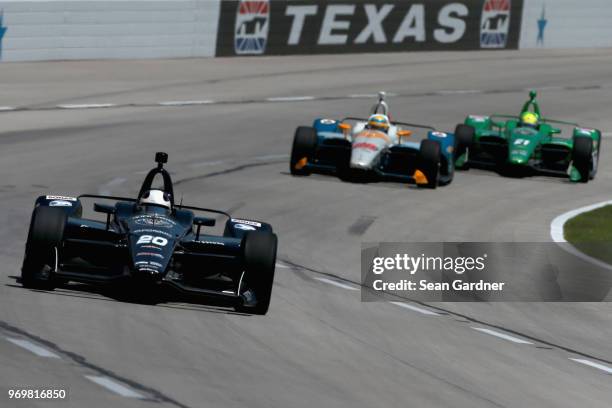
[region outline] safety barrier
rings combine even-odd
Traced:
[[[488,49],[606,47],[612,46],[612,9],[608,0],[384,0],[165,0],[14,0],[0,3],[0,57],[1,61],[131,58],[154,58],[314,54]]]
[[[22,1],[0,2],[0,58],[4,61],[83,59],[201,57],[214,56],[218,22],[219,0],[188,1],[184,0],[132,0]]]

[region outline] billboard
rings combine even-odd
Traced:
[[[221,56],[246,55],[271,55],[411,51],[495,49],[517,49],[523,5],[523,0],[442,0],[416,1],[386,0],[369,2],[342,0],[323,1],[316,0],[277,1],[261,0],[222,1],[218,29],[216,55]]]

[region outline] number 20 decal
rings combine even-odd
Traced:
[[[139,244],[153,244],[161,246],[166,246],[168,242],[169,241],[165,238],[157,236],[145,235],[141,235],[137,242],[137,246]]]

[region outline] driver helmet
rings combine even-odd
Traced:
[[[141,205],[150,205],[157,206],[169,209],[171,209],[170,195],[162,190],[156,189],[152,189],[145,192],[142,196],[139,203]]]
[[[532,112],[523,112],[520,117],[520,122],[522,126],[530,127],[534,128],[538,126],[539,119],[537,114]]]
[[[371,129],[379,130],[385,132],[387,132],[390,126],[389,120],[386,115],[378,114],[373,114],[368,120],[368,127]]]

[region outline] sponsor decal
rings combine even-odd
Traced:
[[[481,48],[505,48],[507,43],[510,26],[510,22],[511,0],[485,0],[483,5],[481,19],[480,42]]]
[[[77,201],[77,198],[73,197],[64,196],[54,195],[47,195],[46,198],[48,200],[53,200],[72,201]]]
[[[544,34],[548,21],[546,18],[545,13],[545,4],[543,4],[540,18],[537,21],[538,31],[536,43],[538,45],[544,46]]]
[[[236,13],[234,32],[234,50],[237,55],[262,54],[265,52],[270,20],[269,15],[270,5],[268,0],[241,0],[238,5]]]
[[[353,146],[354,149],[364,149],[374,151],[378,150],[377,146],[375,144],[364,142],[358,142],[360,143],[355,143]]]
[[[138,225],[150,226],[154,226],[160,228],[169,228],[173,227],[176,223],[168,218],[151,215],[142,215],[133,217],[134,223]]]
[[[134,234],[145,233],[160,235],[162,235],[168,237],[172,237],[172,234],[162,230],[150,229],[137,229],[133,231]]]
[[[138,267],[139,271],[144,272],[159,273],[159,270],[150,268],[148,267]]]
[[[50,207],[71,207],[72,205],[72,203],[68,201],[62,200],[53,200],[55,201],[51,201],[49,204]]]
[[[444,0],[428,1],[382,0],[375,2],[365,2],[356,0],[232,1],[221,1],[221,10],[218,28],[216,56],[246,55],[271,55],[405,51],[418,50],[473,50],[481,48],[517,48],[524,0]]]
[[[255,226],[259,228],[263,225],[262,224],[258,222],[254,221],[238,219],[231,219],[232,222],[249,225]]]
[[[594,129],[584,128],[576,128],[576,131],[582,134],[589,134],[594,131]]]
[[[247,231],[256,230],[256,228],[250,225],[242,224],[235,224],[234,226],[236,229],[243,230]]]
[[[143,266],[151,266],[157,268],[161,268],[164,266],[161,264],[156,262],[150,261],[140,261],[133,263],[138,267],[142,265]]]
[[[195,241],[201,244],[211,245],[215,245],[224,246],[225,244],[226,243],[215,241]]]
[[[162,249],[162,248],[157,246],[151,245],[142,245],[138,248],[141,249],[150,249],[157,250],[161,251]]]
[[[431,134],[433,136],[444,138],[447,137],[447,134],[443,132],[436,131],[432,131]]]
[[[145,256],[150,256],[159,258],[163,259],[164,257],[161,255],[157,253],[147,252],[140,252],[135,254],[136,257]]]
[[[469,118],[474,121],[478,122],[482,122],[486,121],[487,117],[486,116],[476,115],[469,115]]]
[[[321,124],[330,125],[335,124],[336,122],[335,120],[331,119],[321,119],[320,122]]]
[[[2,57],[2,41],[7,30],[7,27],[3,25],[4,15],[4,11],[2,10],[0,10],[0,60]]]

